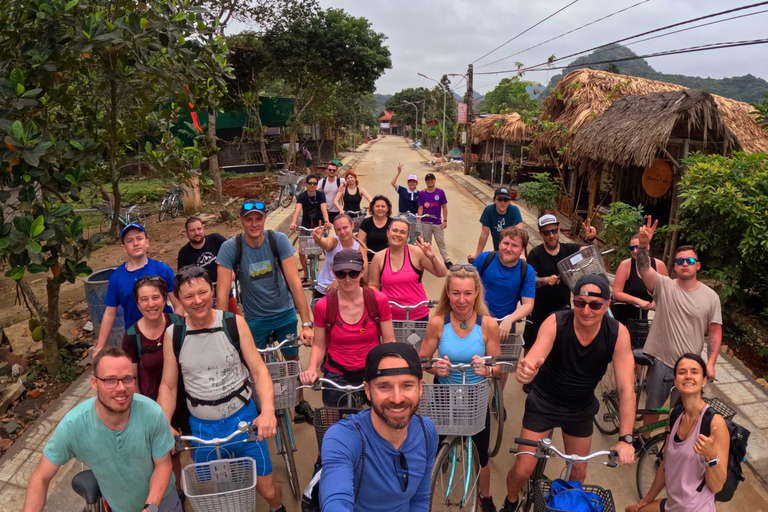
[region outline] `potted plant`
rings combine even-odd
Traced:
[[[529,208],[537,207],[538,212],[538,216],[543,216],[548,209],[554,208],[558,195],[560,187],[560,178],[550,179],[550,174],[545,172],[535,175],[533,180],[519,185],[518,189],[521,197],[526,203]]]

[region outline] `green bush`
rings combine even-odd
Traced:
[[[128,181],[121,180],[120,187],[122,200],[127,203],[134,204],[161,202],[166,194],[166,188],[170,188],[170,183],[166,183],[158,179],[141,179]]]
[[[643,221],[643,206],[641,205],[634,207],[622,202],[614,202],[609,205],[609,213],[603,216],[604,229],[601,235],[602,238],[608,246],[616,248],[616,252],[611,254],[609,258],[610,265],[614,268],[622,261],[631,256],[628,247],[631,237],[639,232],[639,228]]]
[[[519,185],[518,189],[521,199],[526,201],[527,206],[530,208],[534,207],[538,209],[539,216],[543,215],[546,210],[554,207],[557,199],[560,188],[560,178],[550,179],[550,173],[542,172],[533,177],[533,180]]]

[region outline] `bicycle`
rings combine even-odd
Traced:
[[[302,233],[308,233],[308,235],[299,234],[299,251],[307,257],[308,279],[308,284],[310,289],[314,289],[317,284],[317,280],[320,257],[323,252],[322,248],[316,244],[312,235],[314,230],[310,228],[306,228],[302,226],[297,226],[296,230]]]
[[[392,320],[395,337],[396,342],[411,344],[418,352],[425,335],[428,323],[428,320],[410,320],[410,312],[411,310],[425,305],[430,308],[435,308],[437,301],[426,300],[413,305],[402,305],[394,301],[389,301],[390,306],[405,310],[406,320]]]
[[[288,170],[290,171],[280,171],[278,174],[278,183],[280,190],[277,202],[284,208],[290,206],[296,196],[305,190],[305,176],[297,172]]]
[[[596,246],[586,246],[578,252],[558,262],[557,266],[560,276],[567,285],[572,290],[580,277],[587,274],[599,274],[608,279],[607,273],[604,265],[603,256],[615,252],[615,248],[600,252]]]
[[[95,476],[92,470],[83,470],[74,476],[71,483],[73,491],[82,497],[86,503],[85,512],[101,512],[105,509],[103,497],[101,493],[99,485]]]
[[[146,218],[146,214],[141,209],[139,205],[131,205],[124,202],[121,206],[123,209],[123,214],[118,217],[119,224],[121,229],[130,224],[134,223],[144,226]],[[97,207],[103,218],[100,224],[100,234],[105,235],[109,233],[111,224],[114,217],[114,213],[111,202],[107,201]]]
[[[163,200],[159,212],[159,221],[162,221],[165,217],[166,213],[170,214],[172,218],[176,218],[183,207],[182,204],[182,190],[180,186],[174,183],[172,188],[167,191],[167,195]]]
[[[598,463],[613,468],[618,467],[617,453],[613,451],[598,451],[586,456],[570,455],[564,454],[552,445],[551,439],[547,438],[537,441],[517,438],[513,441],[518,445],[536,447],[536,452],[532,453],[511,448],[510,452],[517,456],[524,454],[535,457],[537,461],[535,468],[528,480],[519,499],[518,510],[529,511],[533,505],[535,512],[543,512],[555,509],[548,508],[545,496],[549,493],[552,482],[544,473],[549,458],[559,458],[566,462],[564,480],[570,480],[574,465],[580,463]],[[603,512],[615,512],[615,507],[611,491],[598,486],[588,485],[581,486],[585,491],[597,494],[603,499]],[[593,459],[608,455],[608,461],[595,462]]]
[[[401,216],[409,224],[409,237],[407,243],[412,245],[418,238],[423,237],[422,219],[426,218],[435,218],[435,216],[430,214],[422,215],[420,216],[409,212]]]
[[[360,225],[367,215],[368,211],[368,207],[361,207],[361,210],[357,211],[344,211],[350,218],[353,224],[353,231],[356,232],[360,229]]]
[[[490,394],[490,379],[484,379],[478,383],[470,384],[466,383],[466,370],[474,368],[473,364],[458,363],[449,367],[462,373],[462,384],[424,384],[424,390],[419,405],[419,413],[432,419],[440,436],[447,436],[442,439],[434,464],[431,477],[430,510],[463,510],[474,512],[477,508],[479,497],[478,489],[480,468],[477,450],[471,438],[484,429]],[[485,365],[507,364],[506,358],[502,356],[484,356]],[[433,368],[434,363],[442,359],[422,359],[426,364],[425,369]]]

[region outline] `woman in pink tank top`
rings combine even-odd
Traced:
[[[410,229],[406,220],[397,218],[392,221],[387,232],[389,248],[376,254],[370,265],[369,286],[382,292],[392,301],[404,306],[417,304],[428,299],[421,281],[424,269],[437,277],[444,277],[447,271],[442,260],[436,257],[430,244],[419,238],[414,246],[407,244]],[[429,315],[429,308],[424,305],[409,311],[409,320],[427,320]],[[394,320],[405,320],[406,314],[404,309],[392,306],[392,315]]]
[[[637,503],[626,508],[626,512],[715,512],[715,494],[720,491],[726,480],[729,450],[729,433],[722,415],[716,414],[711,418],[709,437],[701,434],[702,419],[708,406],[702,397],[702,390],[707,381],[706,364],[700,356],[688,353],[679,358],[674,367],[674,385],[680,392],[684,410],[671,427],[669,438],[664,448],[664,459],[646,496]],[[666,487],[667,499],[656,500],[657,495]]]

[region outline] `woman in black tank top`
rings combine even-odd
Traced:
[[[613,289],[614,300],[628,304],[612,305],[611,310],[617,320],[626,325],[629,318],[647,318],[649,310],[655,309],[655,304],[652,297],[648,292],[643,281],[637,272],[636,257],[638,242],[637,234],[630,241],[631,258],[624,260],[619,266],[616,272]],[[666,266],[660,259],[652,258],[651,265],[659,274],[667,276],[668,272]],[[629,304],[636,304],[639,308]]]
[[[345,182],[341,185],[333,203],[338,207],[340,213],[360,211],[362,198],[364,198],[370,203],[372,198],[366,190],[359,186],[357,175],[352,171],[348,171],[345,176]],[[341,203],[343,200],[343,207]]]

